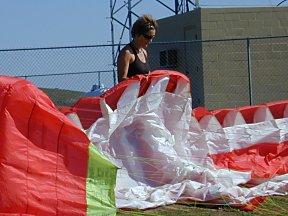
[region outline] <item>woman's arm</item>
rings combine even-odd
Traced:
[[[126,50],[122,50],[119,54],[117,61],[118,80],[118,82],[120,82],[129,78],[126,76],[128,75],[128,71],[130,62],[132,57],[132,55],[129,50],[125,49]]]

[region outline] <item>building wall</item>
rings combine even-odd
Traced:
[[[235,107],[248,105],[249,91],[248,66],[247,43],[249,43],[251,54],[250,58],[251,64],[251,75],[253,79],[252,86],[253,95],[252,104],[261,104],[272,100],[287,99],[287,95],[288,89],[283,82],[283,74],[287,72],[284,68],[285,60],[287,56],[287,41],[280,45],[267,43],[265,40],[259,41],[249,40],[251,41],[236,41],[224,43],[215,48],[214,44],[208,43],[203,43],[203,52],[210,54],[202,56],[204,68],[203,72],[205,93],[204,98],[205,106],[211,109],[215,109],[219,107]],[[208,9],[201,9],[201,22],[202,40],[255,37],[275,36],[288,35],[288,7],[279,7],[277,8],[242,8]],[[276,91],[285,88],[285,93],[280,98]],[[230,92],[224,87],[230,85]],[[275,89],[271,93],[271,87]],[[280,50],[282,46],[282,55]]]
[[[248,8],[209,8],[201,9],[201,20],[202,40],[213,39],[235,38],[239,37],[272,36],[287,35],[288,25],[287,19],[288,19],[288,7],[250,7]]]
[[[174,69],[187,74],[191,79],[192,86],[193,106],[204,106],[209,109],[235,107],[249,105],[249,81],[247,59],[248,61],[247,48],[248,42],[252,51],[250,56],[252,64],[250,67],[253,78],[261,78],[264,82],[253,82],[253,89],[256,93],[253,97],[253,104],[258,104],[267,102],[272,99],[269,96],[270,91],[267,92],[267,87],[276,91],[275,100],[278,100],[277,89],[281,89],[283,99],[288,94],[288,90],[283,80],[283,74],[287,72],[285,67],[286,63],[288,46],[286,41],[279,41],[268,46],[264,46],[260,41],[239,40],[212,42],[207,40],[235,39],[240,38],[288,35],[288,7],[260,8],[200,8],[187,13],[158,20],[159,28],[155,42],[168,42],[170,43],[155,46],[151,46],[151,50],[153,61],[152,67],[159,68],[159,50],[164,49],[176,49],[177,53],[178,63],[176,67],[167,69]],[[176,41],[192,41],[189,43],[172,43]],[[201,40],[205,42],[200,43],[194,40]],[[276,73],[271,73],[272,69]],[[229,91],[226,90],[229,85]]]
[[[166,42],[163,44],[158,44],[149,46],[149,58],[154,60],[150,61],[151,69],[167,69],[176,70],[182,72],[186,74],[191,77],[193,73],[193,79],[191,79],[191,91],[193,92],[195,100],[192,104],[203,105],[205,104],[199,98],[204,98],[202,64],[202,47],[201,43],[197,42],[193,43],[185,43],[185,41],[197,40],[201,39],[201,10],[195,10],[188,13],[178,15],[158,20],[159,25],[159,29],[155,38],[154,42]],[[177,50],[177,65],[173,66],[161,67],[159,64],[160,61],[159,56],[159,52],[165,50]],[[177,43],[173,42],[177,41]]]

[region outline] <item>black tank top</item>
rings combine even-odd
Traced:
[[[135,60],[130,64],[129,65],[127,77],[129,77],[129,78],[136,75],[143,74],[148,74],[150,71],[150,67],[146,57],[145,55],[146,61],[144,64],[138,57],[137,52],[135,48],[132,43],[129,43],[129,47],[130,46],[132,50],[134,55],[135,55]]]

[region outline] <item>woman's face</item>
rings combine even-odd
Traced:
[[[143,47],[147,47],[149,43],[151,43],[156,34],[156,30],[154,29],[152,29],[147,32],[140,35],[141,41],[142,43],[143,41]]]

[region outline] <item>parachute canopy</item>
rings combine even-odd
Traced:
[[[90,213],[96,215],[109,212],[115,215],[115,208],[145,209],[174,203],[181,200],[206,203],[225,204],[246,209],[252,209],[267,196],[276,195],[287,195],[288,185],[288,153],[287,149],[288,129],[288,101],[279,101],[261,105],[209,111],[202,107],[192,109],[189,78],[177,71],[157,70],[147,76],[139,75],[120,83],[99,96],[80,99],[74,106],[59,111],[45,94],[28,81],[4,76],[0,77],[1,138],[0,155],[0,188],[1,192],[0,213],[57,214],[81,215]]]
[[[88,137],[99,150],[115,164],[119,167],[115,192],[116,196],[116,207],[121,208],[127,208],[144,209],[174,203],[180,200],[190,200],[201,202],[220,204],[229,204],[236,207],[251,209],[265,197],[271,195],[287,195],[288,162],[287,141],[288,101],[279,101],[261,105],[209,111],[202,107],[192,109],[190,89],[190,83],[186,76],[175,71],[161,71],[153,72],[147,76],[137,76],[129,80],[122,82],[99,97],[91,98],[84,98],[78,101],[73,108],[82,123]]]

